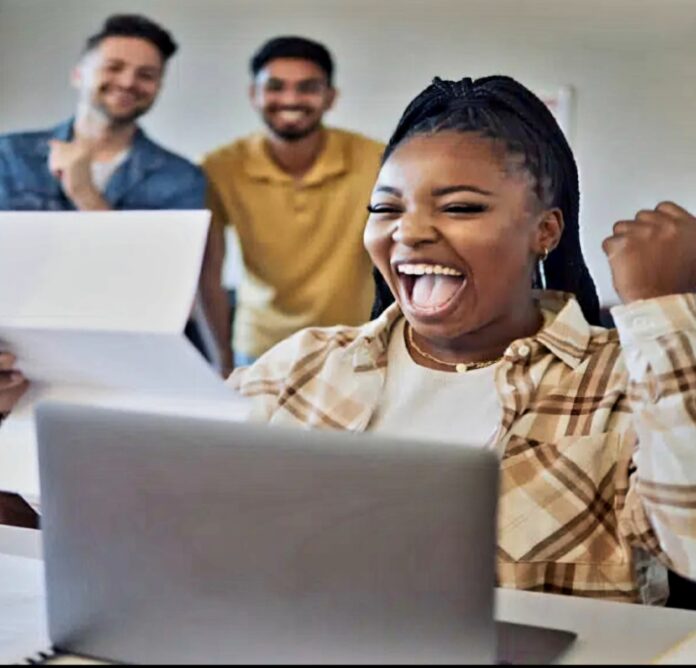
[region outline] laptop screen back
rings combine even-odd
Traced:
[[[184,663],[193,662],[411,662],[491,662],[494,657],[493,593],[498,462],[494,452],[454,445],[397,441],[368,435],[281,429],[256,425],[145,414],[66,404],[44,404],[37,410],[49,626],[53,645],[66,651],[128,662]]]

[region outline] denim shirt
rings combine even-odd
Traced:
[[[205,179],[201,170],[187,160],[168,151],[153,142],[138,127],[128,157],[113,174],[102,196],[113,209],[126,210],[171,209],[205,209]],[[73,119],[51,130],[0,135],[0,210],[15,211],[52,211],[75,210],[75,206],[62,190],[60,183],[48,169],[49,140],[71,141],[73,136]]]

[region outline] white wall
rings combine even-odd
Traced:
[[[599,244],[614,222],[668,197],[696,209],[696,0],[62,0],[0,0],[0,132],[49,125],[71,114],[73,98],[67,75],[86,35],[94,31],[109,12],[138,10],[167,25],[183,47],[172,63],[163,96],[145,124],[153,136],[165,144],[193,158],[212,147],[258,126],[246,100],[248,56],[264,39],[282,33],[297,33],[326,42],[338,61],[337,82],[343,94],[329,121],[386,140],[408,100],[436,74],[446,77],[503,73],[512,75],[539,91],[571,83],[577,93],[573,142],[581,168],[583,202],[582,217],[584,250],[604,301],[614,300],[610,275]]]

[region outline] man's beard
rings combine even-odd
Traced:
[[[122,126],[129,125],[133,123],[151,109],[149,105],[147,108],[141,108],[135,109],[130,113],[124,115],[118,114],[113,114],[105,105],[97,105],[97,108],[102,115],[114,126]]]
[[[309,136],[317,131],[321,126],[322,122],[321,118],[317,119],[312,125],[301,128],[279,128],[275,126],[271,118],[264,114],[263,119],[266,125],[276,137],[288,142],[297,142]]]
[[[108,105],[98,98],[93,101],[93,108],[97,111],[113,126],[124,126],[132,124],[139,118],[148,112],[154,104],[154,100],[145,106],[136,106],[129,112],[125,114],[118,114],[113,112]]]

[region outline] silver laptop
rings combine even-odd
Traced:
[[[536,662],[555,658],[572,640],[572,634],[513,626],[496,627],[493,618],[495,526],[499,461],[492,452],[466,447],[321,431],[288,430],[257,425],[156,415],[48,402],[37,410],[49,630],[54,647],[62,651],[130,663],[471,663],[518,660]]]

